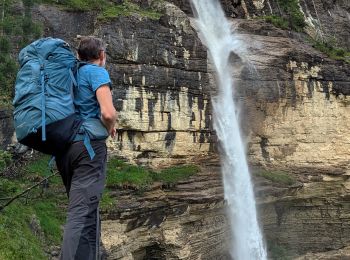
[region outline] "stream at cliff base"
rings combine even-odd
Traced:
[[[254,195],[253,188],[247,163],[245,148],[240,132],[239,121],[233,97],[234,83],[231,74],[233,68],[230,66],[229,59],[231,51],[240,56],[239,50],[244,48],[244,44],[240,39],[236,38],[234,32],[231,31],[231,26],[217,0],[191,0],[195,19],[196,26],[199,36],[208,49],[211,62],[216,72],[217,88],[216,94],[212,98],[214,127],[220,143],[221,151],[221,165],[223,177],[225,200],[227,201],[232,235],[232,243],[230,249],[231,257],[236,260],[263,260],[267,259],[267,255],[262,234],[257,219],[256,205]]]

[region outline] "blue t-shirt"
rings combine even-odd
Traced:
[[[107,84],[110,88],[111,82],[109,75],[106,69],[100,66],[93,64],[88,64],[83,66],[79,69],[77,78],[78,82],[78,87],[74,89],[74,101],[75,111],[78,116],[85,120],[83,122],[82,128],[85,128],[91,139],[103,139],[108,137],[108,133],[100,120],[101,113],[100,112],[100,107],[96,95],[96,90],[100,87]]]
[[[100,118],[100,107],[96,95],[96,90],[103,85],[107,85],[110,86],[111,82],[109,75],[106,69],[97,65],[93,64],[89,64],[82,66],[79,70],[77,80],[78,78],[78,88],[75,88],[74,95],[74,104],[76,113],[84,119],[91,118]]]

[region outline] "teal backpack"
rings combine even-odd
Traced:
[[[73,102],[73,87],[77,85],[75,77],[78,65],[77,61],[74,54],[67,43],[61,39],[49,38],[43,38],[34,42],[22,49],[19,55],[19,59],[20,69],[17,75],[15,86],[15,96],[13,101],[14,109],[14,122],[17,139],[20,143],[47,154],[56,155],[62,154],[76,136],[82,124],[82,120],[76,117]]]

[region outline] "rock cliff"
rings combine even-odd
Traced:
[[[93,34],[104,38],[108,42],[109,63],[108,68],[112,75],[115,104],[119,112],[118,139],[110,142],[111,151],[135,161],[156,166],[168,164],[175,158],[175,162],[190,160],[195,156],[204,155],[215,150],[215,134],[211,128],[210,92],[215,88],[212,75],[208,66],[206,51],[198,39],[191,23],[189,5],[187,1],[172,1],[183,9],[185,13],[172,4],[164,4],[158,7],[164,15],[158,20],[152,20],[141,16],[119,17],[102,23],[97,21],[93,14],[78,15],[58,10],[49,6],[41,6],[38,10],[38,16],[47,26],[47,35],[64,38],[73,43],[78,34]],[[250,159],[252,163],[271,167],[301,169],[310,168],[329,168],[331,172],[344,173],[348,172],[349,123],[347,94],[349,94],[349,65],[343,62],[332,60],[309,45],[300,34],[278,29],[260,19],[250,18],[278,10],[278,1],[222,1],[226,10],[236,10],[238,17],[252,19],[233,19],[233,25],[246,45],[248,64],[235,60],[239,67],[234,73],[236,83],[237,97],[242,103],[242,121],[248,141]],[[331,8],[345,12],[348,7],[346,3],[340,2]],[[62,27],[73,23],[77,25],[73,30],[61,31]],[[339,18],[345,27],[343,31],[346,35],[348,23],[337,16],[333,17]],[[328,9],[321,9],[316,13],[321,14],[327,13]],[[319,2],[314,8],[327,8]],[[339,34],[339,42],[344,42]]]
[[[113,82],[114,103],[119,113],[118,139],[108,141],[111,155],[120,156],[134,162],[155,167],[194,161],[202,166],[202,173],[168,188],[155,185],[142,192],[128,189],[114,190],[115,206],[103,214],[103,241],[108,259],[229,259],[229,224],[225,212],[215,132],[212,128],[212,112],[209,95],[215,92],[215,77],[212,72],[205,48],[197,37],[189,3],[184,0],[166,1],[133,1],[141,6],[152,7],[162,14],[159,19],[151,19],[138,14],[100,21],[95,12],[69,12],[51,5],[38,5],[33,10],[33,17],[45,25],[45,36],[61,37],[76,47],[78,35],[92,34],[103,38],[108,44],[108,66]],[[270,171],[283,170],[294,176],[300,184],[293,186],[279,186],[259,177],[254,177],[261,222],[269,244],[277,244],[289,251],[285,254],[291,256],[342,248],[350,244],[349,176],[350,124],[349,102],[350,86],[349,63],[331,58],[312,47],[309,39],[331,41],[338,47],[350,48],[349,1],[302,0],[297,2],[304,21],[307,34],[278,28],[265,21],[266,16],[274,15],[291,19],[279,0],[221,0],[227,15],[232,18],[232,25],[247,50],[243,61],[234,53],[231,58],[235,69],[232,73],[235,81],[235,98],[240,105],[240,115],[243,131],[247,139],[247,148],[250,165],[258,172],[263,168]],[[347,249],[333,254],[347,254]]]

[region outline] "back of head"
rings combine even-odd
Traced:
[[[100,58],[100,55],[101,51],[105,51],[106,47],[106,44],[99,38],[89,36],[87,37],[83,37],[80,42],[79,45],[78,50],[79,60],[89,62]]]

